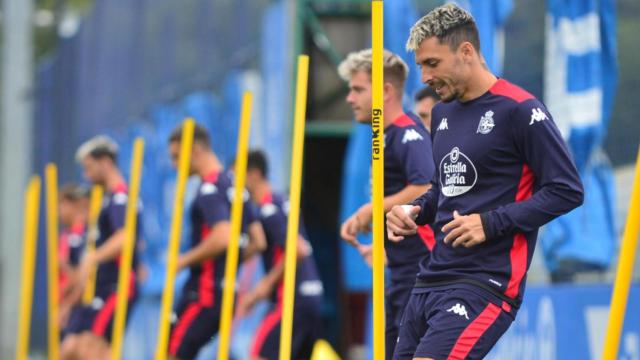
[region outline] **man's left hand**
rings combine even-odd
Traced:
[[[467,248],[475,246],[484,242],[486,238],[482,225],[481,219],[479,214],[461,215],[456,211],[453,212],[454,219],[442,227],[443,233],[447,234],[444,239],[444,244],[449,244],[453,247],[463,246]]]

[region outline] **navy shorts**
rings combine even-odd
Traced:
[[[386,341],[385,352],[386,356],[385,359],[390,360],[392,357],[398,336],[399,328],[404,310],[413,290],[413,283],[399,284],[390,283],[385,290],[385,337]]]
[[[513,321],[514,317],[510,305],[504,302],[500,305],[477,292],[462,288],[448,289],[421,289],[412,293],[402,319],[393,359],[408,360],[418,357],[438,359],[480,359],[484,358]]]
[[[188,296],[183,296],[180,300],[175,312],[169,339],[169,344],[168,355],[184,360],[194,359],[202,347],[208,343],[218,332],[220,323],[220,315],[221,311],[220,306],[203,306],[198,300]]]
[[[291,359],[310,359],[314,344],[319,339],[321,326],[321,319],[319,306],[315,300],[309,302],[296,304],[294,311],[292,336],[291,345]],[[253,345],[251,349],[251,357],[258,357],[270,360],[275,359],[279,359],[280,339],[282,312],[281,304],[277,304],[265,317],[258,329],[255,336]],[[299,301],[298,297],[295,301]]]
[[[111,343],[112,331],[115,311],[117,300],[116,292],[113,292],[96,296],[90,305],[76,305],[71,311],[66,327],[63,332],[67,336],[73,334],[78,334],[86,331],[90,331],[96,335],[104,338]],[[129,300],[127,310],[127,318],[129,320],[136,298],[134,293]]]

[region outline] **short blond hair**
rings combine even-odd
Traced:
[[[406,45],[407,51],[416,51],[422,42],[427,39],[432,37],[436,37],[440,43],[449,45],[451,49],[455,51],[463,41],[470,42],[478,53],[480,52],[480,45],[479,36],[475,21],[470,13],[459,7],[454,4],[447,4],[434,9],[415,23],[411,29]]]
[[[372,70],[372,49],[365,49],[358,51],[349,53],[345,60],[342,61],[338,67],[338,72],[341,78],[346,81],[350,81],[354,73],[359,72],[364,72],[370,75]],[[402,94],[404,90],[404,86],[409,72],[409,67],[399,56],[387,50],[383,50],[384,74],[385,82],[391,82]]]

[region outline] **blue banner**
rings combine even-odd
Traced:
[[[611,285],[571,285],[550,287],[546,286],[531,286],[527,288],[523,303],[514,322],[496,345],[487,358],[491,360],[506,359],[546,360],[565,359],[601,359],[609,312],[609,303],[612,290]],[[640,287],[636,283],[631,288],[621,339],[618,359],[640,359],[640,308],[632,305],[640,303]]]
[[[564,260],[577,261],[607,269],[615,252],[616,236],[614,213],[613,177],[609,163],[601,148],[608,126],[617,81],[616,54],[616,20],[614,0],[548,0],[548,18],[546,35],[545,82],[545,101],[559,128],[568,143],[585,187],[585,201],[583,206],[549,224],[540,237],[547,265],[555,272]]]

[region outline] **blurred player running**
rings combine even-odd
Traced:
[[[239,305],[240,315],[246,314],[260,300],[269,299],[271,303],[270,310],[257,330],[251,350],[251,358],[273,360],[279,357],[283,296],[284,258],[289,209],[289,202],[285,197],[272,191],[268,178],[268,165],[264,153],[256,150],[249,152],[247,170],[247,187],[253,201],[259,205],[260,220],[266,233],[267,248],[262,257],[266,275],[261,279],[253,290],[243,297]],[[304,226],[301,221],[297,249],[297,263],[291,355],[293,359],[309,359],[314,345],[320,335],[321,323],[320,315],[323,291],[323,287],[312,254],[311,245],[307,242]]]
[[[110,345],[116,300],[116,295],[121,252],[125,238],[124,228],[126,207],[128,198],[125,180],[116,163],[118,152],[117,144],[107,137],[97,136],[84,143],[76,152],[76,159],[84,168],[84,176],[90,181],[106,189],[105,201],[99,215],[98,224],[99,235],[96,241],[96,248],[94,252],[83,256],[73,283],[74,298],[79,300],[83,292],[88,277],[92,269],[96,268],[95,296],[90,305],[82,306],[79,311],[74,310],[69,319],[66,331],[67,335],[63,341],[61,352],[61,359],[110,359]],[[132,274],[129,286],[129,315],[137,296],[136,271],[138,258],[134,251],[132,266]],[[141,233],[141,224],[138,220],[136,243]],[[137,215],[140,219],[141,214],[139,205]]]
[[[200,350],[218,331],[219,327],[227,247],[230,239],[230,217],[233,194],[232,174],[224,170],[222,164],[212,150],[208,132],[203,126],[195,125],[194,136],[189,173],[198,176],[201,181],[190,209],[191,233],[190,249],[178,257],[178,270],[189,268],[189,277],[181,292],[176,308],[176,314],[170,334],[168,353],[172,359],[190,360],[195,358]],[[262,228],[257,218],[256,211],[247,200],[243,212],[243,227],[248,229],[249,237],[239,245],[245,248],[241,252],[241,259],[246,259],[263,250],[266,245]],[[182,130],[181,126],[173,131],[169,139],[169,150],[173,165],[177,165],[179,155]]]

